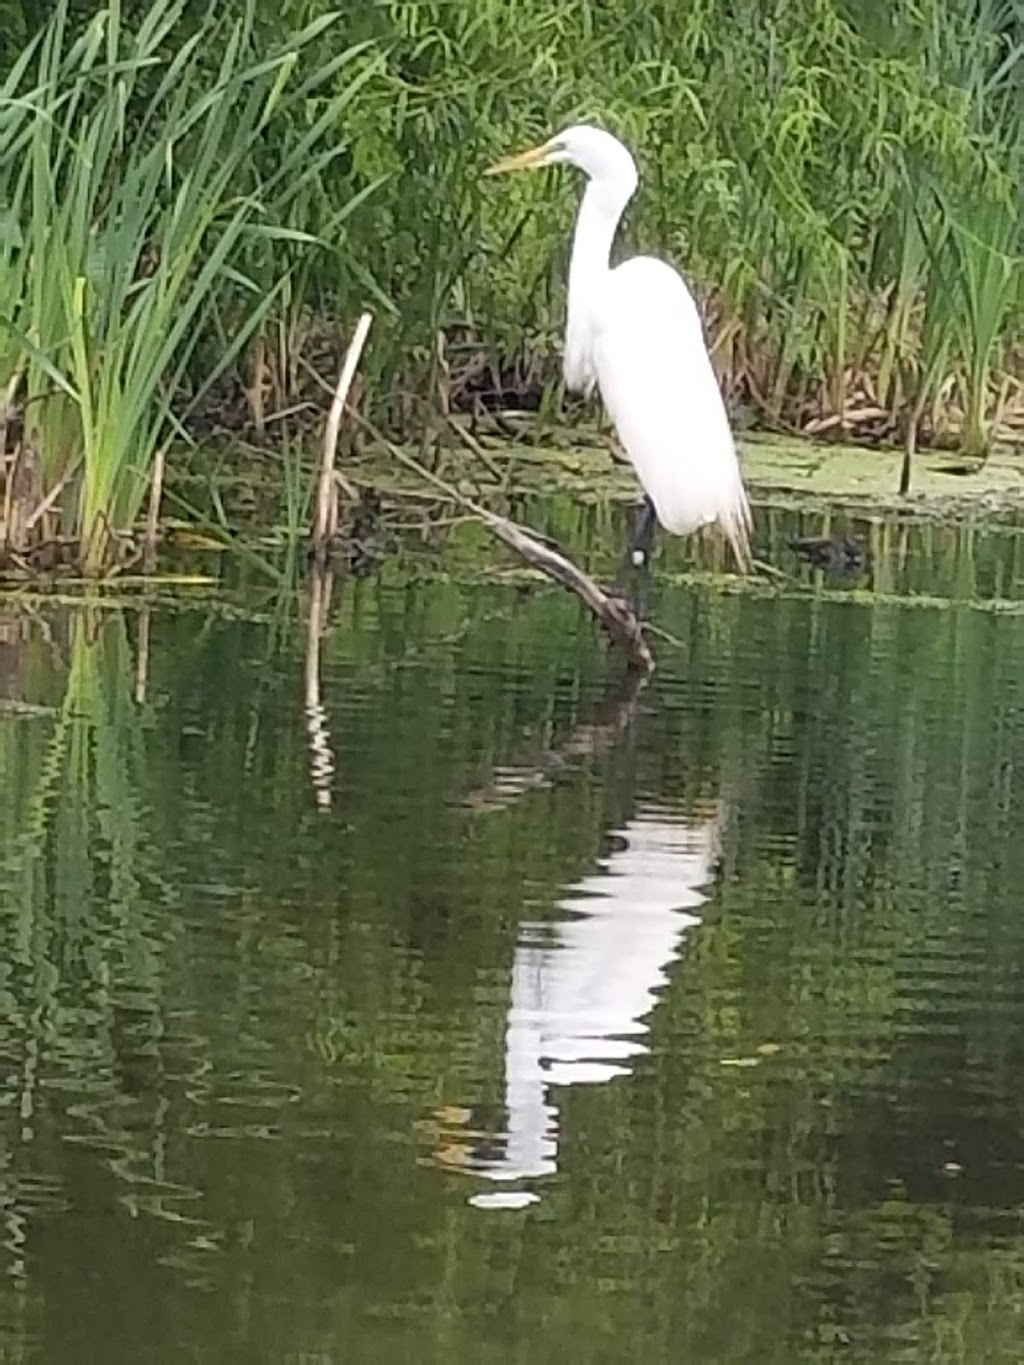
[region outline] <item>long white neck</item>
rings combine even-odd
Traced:
[[[619,222],[635,188],[635,179],[589,180],[585,191],[576,223],[569,274],[566,342],[564,360],[564,377],[569,391],[590,392],[596,382],[590,355],[592,337],[591,314],[593,303],[610,268],[611,249]]]

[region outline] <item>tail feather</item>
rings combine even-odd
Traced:
[[[750,536],[752,529],[752,517],[747,497],[742,482],[738,481],[736,492],[731,504],[720,512],[718,521],[728,541],[740,572],[746,574],[752,569],[753,563],[750,545]]]

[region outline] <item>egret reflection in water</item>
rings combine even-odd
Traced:
[[[514,957],[505,1035],[504,1130],[485,1134],[476,1129],[466,1111],[446,1111],[460,1131],[446,1131],[441,1161],[500,1183],[550,1175],[556,1171],[559,1140],[558,1110],[551,1093],[553,1086],[602,1083],[629,1074],[632,1059],[646,1051],[647,1022],[684,934],[695,924],[717,861],[721,812],[716,804],[704,820],[685,820],[662,808],[643,808],[612,836],[612,850],[597,871],[569,887],[556,907],[566,917],[558,923],[523,921]],[[520,1206],[536,1197],[525,1191],[479,1193],[470,1201],[481,1206]]]

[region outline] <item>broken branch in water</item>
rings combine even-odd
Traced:
[[[374,425],[361,415],[353,412],[353,418],[371,437],[385,446],[393,457],[475,516],[505,544],[538,570],[573,593],[601,623],[625,655],[631,667],[643,673],[651,673],[655,665],[638,618],[624,599],[611,595],[556,549],[540,540],[536,534],[476,503],[384,437]]]
[[[627,657],[630,664],[644,672],[653,672],[654,660],[643,636],[641,624],[633,611],[623,599],[608,594],[592,579],[559,552],[543,544],[517,524],[489,513],[484,520],[494,534],[531,564],[574,593],[602,623]]]

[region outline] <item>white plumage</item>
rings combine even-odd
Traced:
[[[741,570],[749,567],[750,512],[726,410],[705,342],[700,316],[692,295],[678,272],[662,260],[642,255],[611,268],[610,253],[618,223],[637,186],[636,167],[628,150],[607,132],[584,124],[567,129],[540,147],[499,162],[494,172],[564,162],[581,168],[589,178],[576,225],[570,269],[564,374],[568,389],[587,394],[597,386],[622,444],[662,526],[671,533],[687,534],[716,522],[727,536]]]
[[[595,307],[593,356],[601,396],[643,487],[653,501],[659,522],[671,533],[685,535],[718,520],[744,565],[749,512],[726,413],[704,341],[699,315],[682,279],[669,266],[653,258],[637,257],[612,270]]]

